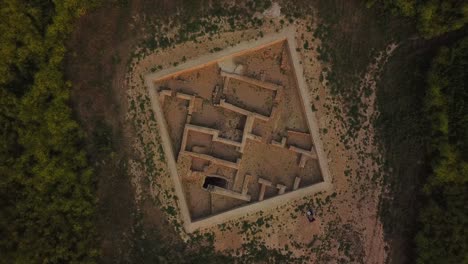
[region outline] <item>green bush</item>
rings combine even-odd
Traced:
[[[468,228],[468,211],[466,205],[468,190],[468,122],[468,91],[465,86],[468,81],[468,37],[456,43],[452,48],[442,48],[438,56],[434,59],[428,75],[428,90],[425,100],[425,110],[432,125],[432,133],[430,149],[433,173],[429,177],[425,185],[424,190],[427,197],[427,201],[420,214],[421,229],[416,236],[418,263],[466,263],[468,259],[468,238],[466,232]]]
[[[0,53],[2,57],[0,61],[0,119],[2,130],[2,143],[0,147],[0,195],[1,199],[0,218],[0,263],[63,263],[94,262],[98,253],[96,249],[94,227],[95,193],[93,174],[87,162],[87,156],[82,147],[82,133],[77,123],[73,120],[69,103],[70,85],[64,80],[62,64],[66,49],[64,43],[72,28],[74,20],[94,4],[90,1],[69,0],[65,1],[43,1],[1,0],[0,5]]]
[[[422,35],[427,38],[435,37],[451,31],[460,29],[468,23],[468,2],[455,0],[376,0],[368,1],[368,5],[372,5],[376,3],[382,4],[393,12],[409,17],[414,17],[417,21],[418,28]]]

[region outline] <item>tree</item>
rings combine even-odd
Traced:
[[[94,262],[97,255],[94,227],[95,193],[93,174],[82,146],[83,135],[78,124],[73,120],[69,103],[69,86],[63,78],[62,62],[66,51],[64,42],[72,29],[74,20],[93,5],[92,1],[67,0],[63,1],[42,1],[0,0],[0,56],[0,124],[2,128],[0,143],[0,234],[0,263],[80,263]]]
[[[418,263],[468,263],[468,241],[466,231],[468,227],[468,209],[466,205],[468,190],[468,107],[466,103],[468,99],[468,93],[466,86],[468,79],[468,38],[464,38],[450,48],[445,47],[441,49],[438,55],[433,61],[428,77],[428,90],[425,100],[425,110],[432,125],[432,134],[429,152],[431,153],[433,174],[429,176],[424,188],[427,201],[420,214],[421,229],[416,236],[416,240],[418,256]]]
[[[451,31],[453,31],[463,28],[468,22],[468,2],[456,0],[372,0],[367,4],[370,6],[377,3],[381,4],[387,9],[404,16],[416,18],[418,28],[422,35],[427,38],[435,37]]]

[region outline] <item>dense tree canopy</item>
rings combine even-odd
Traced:
[[[418,28],[422,35],[428,38],[434,37],[452,31],[460,29],[468,23],[468,1],[452,0],[371,0],[369,3],[373,4],[378,2],[383,4],[385,7],[390,9],[394,12],[410,17],[416,17]]]
[[[465,86],[468,81],[468,37],[456,43],[452,48],[442,48],[439,54],[434,60],[428,76],[428,89],[426,99],[426,111],[432,125],[432,133],[430,149],[431,154],[433,174],[429,177],[424,189],[428,200],[420,215],[421,229],[416,238],[418,250],[418,263],[466,263],[468,259],[468,239],[466,231],[468,227],[468,208],[466,204],[468,199],[468,91]]]
[[[465,86],[468,81],[468,38],[466,38],[451,48],[442,47],[439,55],[434,59],[428,78],[429,85],[426,100],[426,106],[431,121],[433,133],[432,142],[436,157],[434,167],[435,176],[432,180],[434,185],[446,183],[463,184],[468,182],[468,166],[467,162],[468,154],[468,105],[465,104],[468,100],[468,91]]]
[[[73,25],[73,21],[93,4],[89,1],[70,0],[64,1],[46,1],[0,0],[0,57],[0,124],[1,128],[0,167],[0,263],[60,263],[91,262],[97,254],[94,245],[93,218],[95,203],[92,173],[87,163],[87,158],[81,147],[82,135],[78,125],[72,118],[69,102],[69,85],[65,82],[62,71],[62,62],[65,52],[64,42]]]

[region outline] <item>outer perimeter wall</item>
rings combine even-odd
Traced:
[[[308,99],[308,89],[296,51],[295,28],[289,27],[278,33],[267,35],[260,39],[243,42],[235,46],[199,57],[174,67],[147,75],[145,79],[151,104],[158,123],[163,147],[180,206],[182,221],[187,232],[214,225],[258,211],[276,207],[290,200],[332,188],[326,158],[320,141],[315,117]],[[291,75],[282,82],[274,78],[275,70],[262,70],[262,58],[258,58],[258,53],[268,57],[269,53],[283,52],[283,61],[279,61],[278,71],[290,70]],[[199,114],[204,111],[219,112],[221,108],[234,115],[230,126],[220,125],[215,114]],[[214,173],[227,181],[227,186],[202,186],[203,181],[209,173]],[[290,124],[291,105],[300,105],[297,125]],[[190,75],[195,75],[202,81],[198,88],[191,87]],[[288,163],[292,170],[285,170],[284,175],[273,176],[280,169],[287,168],[289,154],[292,160]],[[230,115],[221,111],[218,119],[224,119]],[[253,96],[245,93],[250,88]],[[262,90],[261,86],[268,87]]]

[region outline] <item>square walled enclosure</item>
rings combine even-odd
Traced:
[[[146,75],[145,80],[154,113],[156,117],[168,168],[173,181],[185,230],[189,233],[263,210],[272,209],[289,201],[332,188],[326,156],[323,150],[316,119],[310,104],[308,88],[303,75],[303,69],[296,49],[295,28],[289,27],[277,33],[267,35],[260,39],[242,42],[238,45],[192,59],[177,66]]]

